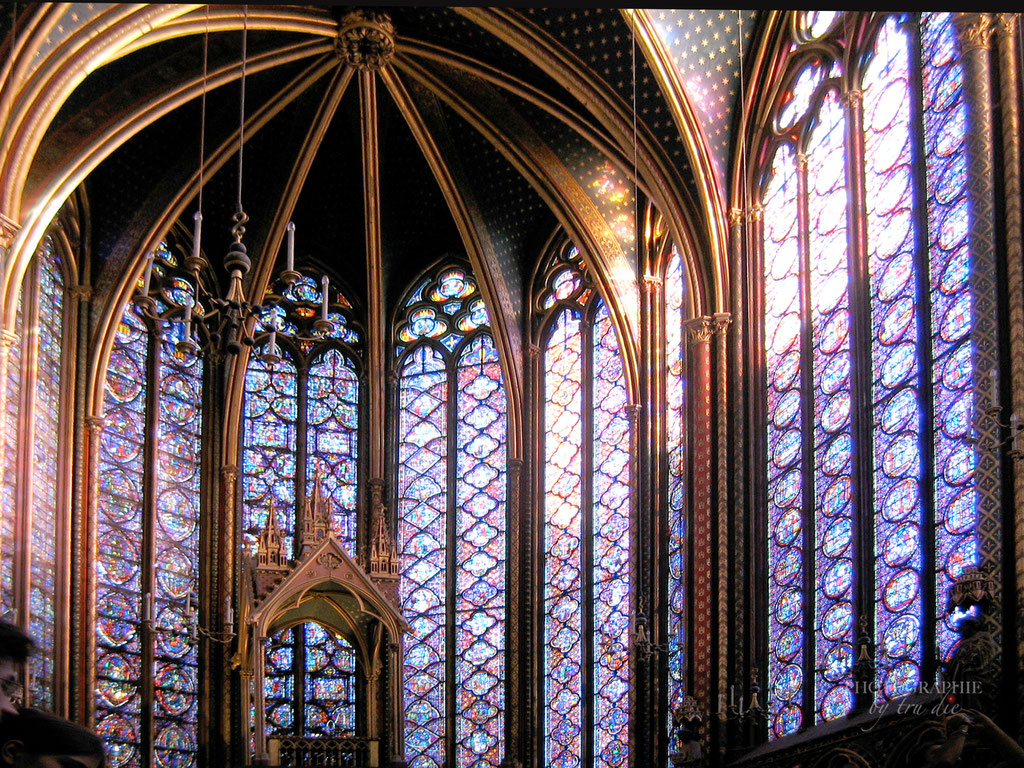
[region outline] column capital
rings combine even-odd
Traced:
[[[859,89],[851,88],[844,91],[842,95],[844,100],[850,108],[855,108],[861,106],[863,101],[863,92]]]
[[[13,219],[0,212],[0,248],[9,249],[13,243],[14,238],[21,227]]]
[[[741,207],[733,207],[729,209],[728,215],[731,225],[736,226],[741,225],[748,217],[747,212]]]
[[[731,313],[727,312],[721,312],[712,314],[712,319],[714,326],[715,333],[720,334],[724,334],[731,323],[732,322]]]
[[[1003,35],[1008,36],[1012,36],[1016,34],[1018,26],[1018,13],[997,13],[998,23],[998,31]]]
[[[698,343],[705,343],[709,342],[713,334],[713,324],[711,318],[707,317],[698,317],[685,322],[685,326],[689,332],[692,340]]]
[[[70,298],[86,301],[91,300],[93,291],[92,286],[87,284],[78,284],[69,289]]]
[[[536,360],[539,358],[541,349],[539,345],[532,343],[528,343],[526,350],[528,359],[532,360]]]
[[[954,23],[964,56],[976,50],[989,50],[991,43],[991,38],[995,28],[991,14],[969,12],[971,13],[957,13],[954,17]]]
[[[8,329],[2,329],[0,332],[0,344],[4,351],[8,351],[16,345],[20,338],[19,334]]]

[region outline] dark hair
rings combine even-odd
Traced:
[[[0,620],[0,661],[7,660],[20,664],[26,662],[29,656],[34,650],[34,642],[21,628],[4,620]]]
[[[102,740],[92,730],[50,713],[31,708],[20,708],[17,716],[5,715],[0,721],[0,746],[12,740],[21,741],[26,752],[33,755],[51,755],[92,756],[100,758],[100,766],[104,765],[105,753]]]

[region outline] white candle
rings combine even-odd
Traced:
[[[233,627],[234,618],[233,607],[231,603],[231,597],[227,596],[225,599],[225,624],[229,629]]]
[[[1012,448],[1015,453],[1020,453],[1021,449],[1020,430],[1020,417],[1015,411],[1011,416],[1010,425],[1011,423]]]
[[[329,300],[328,296],[329,288],[329,277],[325,274],[322,278],[322,312],[321,317],[325,322],[328,318],[328,308]]]
[[[272,355],[276,354],[276,328],[272,328],[270,334],[269,342],[268,347],[268,354]]]
[[[143,598],[143,622],[149,622],[152,618],[152,597],[150,592],[145,592]]]
[[[286,227],[287,233],[286,268],[289,272],[294,270],[294,240],[295,226],[293,222],[289,222]]]
[[[999,383],[997,370],[994,367],[990,369],[990,407],[995,408],[999,408]]]
[[[202,215],[198,210],[194,215],[194,227],[193,250],[193,258],[197,260],[200,258],[201,246],[201,237]]]
[[[151,279],[154,257],[154,253],[148,253],[146,257],[146,264],[144,274],[143,287],[142,291],[144,296],[148,296],[150,289]]]

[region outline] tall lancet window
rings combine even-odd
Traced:
[[[471,273],[462,266],[446,265],[420,280],[406,298],[396,328],[399,381],[397,512],[397,538],[401,564],[400,593],[403,613],[413,630],[405,639],[405,748],[412,765],[424,768],[499,766],[503,756],[506,563],[506,398],[501,367],[483,299]]]
[[[95,643],[97,656],[95,701],[96,729],[106,742],[112,765],[134,768],[152,765],[163,767],[196,766],[198,707],[198,656],[188,636],[187,611],[198,586],[203,360],[178,353],[174,347],[180,324],[170,322],[154,328],[128,303],[121,317],[108,363],[98,473]],[[150,293],[161,311],[193,301],[190,287],[177,275],[180,259],[177,249],[162,243],[155,253]]]
[[[607,305],[588,282],[580,254],[574,246],[566,245],[553,257],[541,277],[539,296],[542,397],[543,485],[543,732],[545,765],[561,768],[626,766],[629,762],[630,677],[630,623],[633,582],[631,550],[633,487],[629,392],[619,340]]]
[[[664,273],[664,297],[666,422],[665,426],[668,487],[668,625],[669,651],[668,658],[669,712],[673,711],[681,703],[687,692],[686,666],[687,658],[686,612],[687,560],[686,467],[686,433],[685,322],[687,318],[684,263],[673,245]]]
[[[855,14],[805,13],[799,19],[762,174],[764,215],[763,268],[766,395],[770,726],[772,738],[848,714],[854,701],[853,661],[862,630],[874,627],[876,700],[895,699],[938,676],[958,637],[946,612],[949,588],[965,568],[978,563],[975,463],[972,430],[975,404],[967,192],[966,115],[961,66],[950,13],[880,15],[866,24]],[[857,94],[862,94],[863,122],[852,120]],[[851,402],[871,403],[868,411],[852,413]],[[854,615],[859,593],[867,612]],[[844,52],[857,30],[857,50]],[[860,62],[853,72],[842,71],[848,61]],[[856,92],[843,94],[844,78]]]
[[[362,332],[354,320],[351,304],[337,290],[324,295],[323,284],[304,274],[281,294],[269,294],[246,372],[242,448],[242,541],[248,552],[255,554],[261,533],[274,526],[280,531],[283,560],[296,561],[313,539],[303,529],[312,530],[314,512],[325,515],[326,526],[354,556],[357,538],[357,493],[360,384],[358,375]],[[266,651],[265,703],[267,735],[331,736],[354,735],[356,728],[355,654],[347,641],[317,623],[305,623],[275,632]],[[327,332],[318,331],[313,324],[325,315],[331,326]]]
[[[70,458],[62,449],[65,424],[62,407],[66,365],[62,357],[65,329],[65,273],[72,265],[59,248],[60,232],[48,233],[25,274],[17,312],[17,337],[8,349],[8,365],[2,522],[0,526],[0,606],[7,618],[26,627],[38,647],[29,664],[25,704],[51,710],[58,705],[54,674],[56,649],[58,586],[67,566],[58,553],[66,536],[67,486],[60,466]]]

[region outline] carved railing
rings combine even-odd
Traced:
[[[379,740],[351,737],[270,737],[268,742],[270,765],[291,768],[379,768]]]

